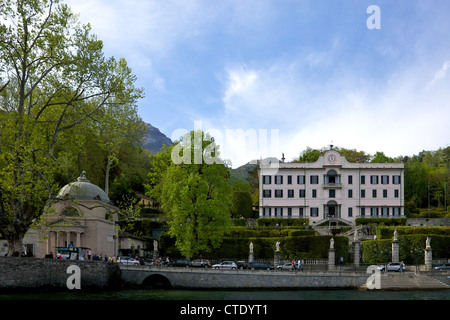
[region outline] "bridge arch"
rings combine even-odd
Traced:
[[[172,288],[172,284],[168,278],[160,274],[152,274],[145,278],[142,282],[141,286],[145,288],[153,288],[164,289],[168,289]]]

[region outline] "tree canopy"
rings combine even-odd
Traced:
[[[67,6],[56,0],[35,1],[31,0],[0,0],[0,190],[0,232],[9,242],[9,255],[14,251],[23,252],[22,240],[31,223],[40,217],[47,202],[53,198],[59,187],[59,182],[75,171],[74,161],[81,153],[90,133],[95,132],[97,137],[104,136],[115,146],[119,144],[116,132],[120,114],[126,118],[136,120],[136,103],[143,95],[143,90],[134,86],[135,78],[124,59],[104,58],[103,45],[91,31],[90,26],[80,24]],[[115,122],[105,129],[108,114],[115,114]],[[110,147],[115,153],[116,148]]]
[[[228,168],[219,161],[211,161],[212,159],[219,160],[218,146],[214,144],[214,139],[201,131],[192,131],[171,146],[166,148],[160,153],[152,157],[152,168],[149,174],[148,196],[159,200],[163,211],[167,214],[170,235],[176,239],[176,246],[183,255],[190,257],[204,253],[218,247],[222,241],[223,236],[229,229],[231,224],[230,213],[230,207],[231,187],[228,182],[229,176]],[[187,160],[179,163],[180,159]]]

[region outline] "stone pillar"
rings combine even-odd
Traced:
[[[78,232],[76,234],[76,247],[81,247],[81,234],[82,233]]]
[[[329,252],[328,263],[328,270],[335,270],[335,250],[330,248]]]
[[[157,259],[159,255],[158,246],[159,244],[157,240],[154,240],[153,243],[154,247],[153,254],[153,258],[156,259]]]
[[[358,268],[360,265],[360,247],[361,243],[359,239],[359,237],[358,230],[355,231],[354,240],[354,264],[355,268]]]
[[[69,247],[70,243],[70,233],[71,235],[70,231],[67,231],[66,233],[66,237],[67,247]]]
[[[274,267],[278,266],[279,264],[280,266],[281,257],[281,253],[278,251],[276,251],[274,255]]]
[[[432,270],[432,249],[430,244],[431,240],[430,236],[429,238],[428,236],[426,240],[425,257],[425,269],[428,271]]]
[[[59,232],[55,232],[56,236],[55,249],[56,251],[56,249],[59,245],[59,241],[61,240],[59,240],[60,236],[59,238]]]
[[[392,243],[392,262],[399,262],[399,247],[398,234],[396,229],[394,232],[394,239]]]
[[[253,243],[251,242],[249,246],[249,255],[248,262],[250,262],[254,261]]]
[[[47,240],[47,252],[49,255],[49,253],[54,251],[51,248],[51,240],[53,236],[53,232],[49,232]],[[56,252],[55,251],[54,256],[56,256]]]
[[[274,257],[274,265],[275,267],[279,265],[280,265],[281,256],[280,249],[280,242],[278,241],[277,240],[276,245]]]
[[[334,240],[332,237],[330,240],[330,245],[328,261],[328,270],[335,270],[335,253],[334,244]]]

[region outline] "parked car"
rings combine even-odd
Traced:
[[[119,257],[117,261],[117,263],[124,265],[138,265],[140,264],[139,260],[133,259],[135,258],[125,257]]]
[[[404,271],[406,269],[404,264],[400,262],[391,262],[387,264],[388,265],[378,267],[378,270],[383,271],[385,271],[387,268],[388,273],[390,271],[400,272],[401,270]]]
[[[274,268],[270,263],[262,262],[254,262],[254,261],[249,263],[249,268],[252,270],[258,270],[256,269],[263,270],[273,270]]]
[[[223,261],[222,263],[216,264],[212,266],[212,268],[217,269],[237,269],[237,264],[233,261]]]
[[[237,261],[236,264],[239,270],[240,269],[248,269],[248,264],[244,261]]]
[[[187,260],[177,260],[170,262],[168,266],[175,267],[189,267],[190,265],[189,261]]]
[[[197,267],[210,268],[211,266],[211,262],[209,260],[203,259],[197,259],[190,262],[190,264],[191,267]]]
[[[446,263],[440,266],[435,267],[434,269],[437,270],[450,270],[450,263]]]
[[[294,268],[292,264],[293,263],[285,263],[285,264],[277,266],[277,269],[280,270],[294,270]]]

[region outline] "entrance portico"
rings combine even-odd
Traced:
[[[341,205],[339,204],[335,201],[333,200],[329,200],[324,206],[324,214],[323,218],[326,219],[340,218],[341,216]]]

